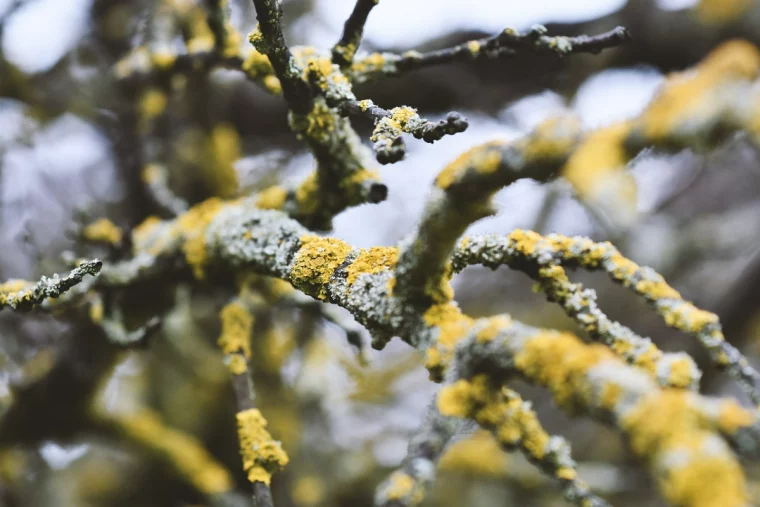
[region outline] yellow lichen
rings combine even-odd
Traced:
[[[315,82],[322,90],[326,91],[332,86],[341,84],[348,85],[348,79],[344,74],[340,72],[338,65],[332,63],[331,59],[327,57],[314,57],[307,60],[304,71],[304,79],[311,82]]]
[[[263,190],[257,195],[256,206],[261,209],[281,209],[285,202],[288,194],[287,189],[278,185],[274,185]]]
[[[22,300],[31,296],[31,291],[29,290],[23,291],[35,284],[33,282],[17,279],[12,279],[0,284],[0,305],[6,305],[12,300]]]
[[[242,69],[250,79],[263,81],[262,82],[269,93],[278,94],[282,92],[281,84],[276,76],[273,75],[273,70],[269,58],[265,55],[255,50],[250,49],[245,58],[242,65]]]
[[[535,253],[536,245],[543,239],[541,235],[535,232],[517,229],[510,233],[507,237],[510,243],[514,244],[516,250],[526,256],[531,256]]]
[[[357,257],[346,270],[347,276],[347,283],[349,288],[361,274],[373,274],[381,271],[385,269],[392,270],[395,268],[398,258],[398,248],[394,247],[371,247],[369,250],[362,249]]]
[[[473,323],[472,318],[463,314],[459,308],[454,303],[443,303],[430,306],[423,315],[424,322],[430,327],[437,327],[439,332],[436,341],[428,350],[426,357],[426,366],[433,377],[439,375],[451,359],[456,343],[466,335]]]
[[[245,359],[250,359],[251,355],[251,336],[254,320],[253,316],[249,310],[239,301],[234,301],[224,306],[220,313],[221,323],[221,333],[217,343],[221,348],[224,354],[228,355],[237,353],[241,353]]]
[[[447,189],[455,183],[459,182],[463,178],[472,171],[473,172],[485,175],[491,174],[497,171],[501,165],[502,157],[501,152],[504,146],[502,142],[494,141],[477,146],[467,151],[445,167],[439,174],[435,180],[435,184],[442,189]]]
[[[234,375],[241,375],[247,372],[247,362],[245,358],[240,354],[231,354],[226,360],[226,364],[230,372]]]
[[[510,316],[500,315],[489,318],[487,324],[479,330],[476,336],[477,341],[482,343],[492,341],[500,332],[506,330],[512,323]]]
[[[730,82],[755,79],[760,71],[760,53],[750,42],[735,40],[726,42],[716,48],[693,70],[670,75],[666,82],[641,116],[637,124],[646,138],[653,141],[660,141],[665,139],[680,127],[687,126],[690,119],[703,117],[718,103],[717,96],[727,92],[720,87]]]
[[[437,399],[437,407],[441,414],[447,416],[453,416],[463,418],[469,417],[474,408],[473,384],[466,379],[460,379],[453,383],[444,387],[439,391]]]
[[[641,280],[635,284],[635,291],[651,300],[670,299],[680,299],[681,297],[678,291],[669,286],[664,280],[657,280],[653,281],[649,280]]]
[[[500,447],[498,443],[488,431],[479,430],[469,438],[456,441],[448,447],[439,462],[439,469],[443,471],[451,471],[460,472],[495,478],[507,476],[509,460],[507,455]]]
[[[156,253],[154,249],[156,245],[156,235],[162,222],[160,218],[156,216],[150,216],[132,230],[132,240],[134,252],[136,254],[140,252],[150,250],[152,254]]]
[[[82,232],[84,238],[90,241],[105,243],[112,245],[116,245],[122,242],[123,233],[121,229],[106,218],[101,218],[90,224],[85,227]]]
[[[108,421],[114,424],[131,439],[137,441],[144,447],[158,453],[170,461],[176,469],[184,476],[200,491],[207,494],[223,493],[230,490],[234,484],[228,472],[210,456],[201,443],[195,437],[168,427],[163,424],[158,415],[146,410],[138,413],[111,419]]]
[[[266,90],[273,94],[277,95],[282,93],[282,86],[278,78],[274,75],[268,75],[263,78],[262,82]]]
[[[698,309],[690,303],[684,301],[671,308],[664,308],[660,310],[667,325],[677,328],[688,333],[697,333],[701,331],[708,325],[718,323],[718,316],[708,311]],[[722,340],[724,339],[722,335],[714,333],[713,339]]]
[[[249,43],[258,49],[258,45],[259,46],[265,43],[265,38],[261,30],[260,24],[257,24],[253,31],[250,32],[247,37]]]
[[[207,162],[203,168],[207,181],[216,195],[223,197],[232,197],[238,192],[239,184],[238,176],[233,164],[241,157],[240,139],[237,132],[233,126],[225,122],[214,127],[209,137],[207,149]]]
[[[630,174],[624,170],[628,159],[624,143],[631,130],[631,122],[621,122],[599,130],[590,134],[575,150],[569,158],[561,171],[562,176],[571,183],[576,191],[582,198],[597,202],[601,199],[606,203],[606,195],[611,191],[614,197],[614,201],[625,205],[629,208],[635,207],[636,193],[635,182]]]
[[[322,98],[314,101],[312,110],[304,116],[297,117],[293,116],[293,125],[294,129],[298,134],[303,135],[310,139],[321,141],[326,141],[336,129],[337,115],[326,103]]]
[[[741,406],[734,399],[728,399],[722,402],[718,418],[718,424],[721,432],[725,434],[731,435],[735,434],[738,429],[748,427],[755,423],[756,417],[753,412]]]
[[[0,284],[0,293],[4,293],[8,294],[18,292],[29,286],[35,284],[32,282],[20,279],[12,279],[7,281]]]
[[[151,62],[157,69],[164,70],[168,70],[173,66],[177,59],[177,55],[169,51],[156,51],[151,54]]]
[[[649,374],[654,375],[656,371],[657,363],[662,358],[662,352],[654,344],[650,343],[647,347],[646,350],[636,356],[635,359],[634,364],[648,372]]]
[[[388,500],[400,500],[411,496],[411,505],[415,505],[421,501],[422,499],[423,492],[416,487],[416,482],[411,476],[404,472],[396,471],[391,476],[389,479],[390,484],[385,495]]]
[[[91,302],[88,313],[90,320],[94,323],[101,323],[103,319],[104,315],[104,307],[102,299],[98,298]]]
[[[293,286],[308,294],[323,300],[327,299],[327,285],[334,272],[343,262],[351,251],[351,246],[340,240],[307,235],[300,238],[301,246],[296,256],[290,275],[290,280]]]
[[[590,368],[604,360],[613,358],[612,351],[601,345],[586,345],[573,335],[566,333],[543,331],[525,342],[522,349],[515,357],[515,365],[528,379],[545,386],[552,392],[557,403],[570,409],[579,401],[583,404],[588,404],[591,393],[585,377]]]
[[[522,151],[523,156],[528,160],[534,162],[552,160],[560,160],[566,158],[575,147],[581,132],[581,125],[575,117],[569,116],[558,116],[549,118],[539,124],[531,133],[529,137],[518,142],[518,146]]]
[[[615,383],[604,383],[600,397],[600,406],[607,410],[613,411],[623,394],[623,390],[621,386]]]
[[[295,194],[296,202],[298,203],[300,211],[305,214],[312,214],[319,206],[320,199],[319,184],[316,171],[309,174],[306,178],[296,189]]]
[[[236,416],[241,455],[243,460],[243,468],[247,473],[248,481],[253,482],[260,482],[269,485],[273,473],[287,465],[289,459],[279,442],[274,441],[266,428],[267,422],[257,409],[250,409],[236,413]]]
[[[363,74],[382,71],[387,63],[386,57],[380,53],[372,53],[353,63],[351,67],[351,72],[355,74]]]
[[[621,425],[628,435],[632,450],[639,456],[650,460],[653,466],[657,466],[658,460],[673,452],[686,455],[678,465],[672,465],[667,474],[657,474],[662,491],[668,501],[676,505],[703,507],[715,505],[738,506],[747,504],[744,477],[740,466],[729,453],[717,454],[710,450],[713,434],[707,430],[707,422],[701,413],[689,405],[691,393],[679,390],[667,390],[645,396],[622,418]]]
[[[208,259],[205,235],[206,229],[215,216],[222,210],[224,202],[217,198],[211,198],[198,204],[179,217],[176,222],[176,227],[184,239],[181,247],[188,264],[191,268],[195,277],[200,280],[205,279],[205,269]]]
[[[686,388],[691,385],[693,378],[692,363],[689,359],[684,357],[685,358],[678,358],[671,362],[670,367],[670,371],[668,379],[668,383],[670,386]]]
[[[550,437],[541,425],[534,411],[515,393],[489,384],[488,377],[483,373],[468,380],[461,379],[441,390],[438,397],[437,406],[443,415],[472,418],[483,427],[492,431],[498,441],[505,446],[511,447],[519,446],[535,460],[540,460],[544,458]]]

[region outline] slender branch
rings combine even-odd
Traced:
[[[372,9],[378,4],[379,0],[357,0],[353,10],[349,17],[345,23],[342,36],[338,43],[332,48],[332,62],[338,64],[342,69],[350,65],[360,44],[363,33],[364,26]]]
[[[313,97],[308,84],[302,77],[302,72],[286,44],[281,24],[282,10],[281,2],[277,0],[253,0],[260,27],[249,36],[249,40],[257,50],[268,57],[276,75],[280,81],[284,96],[291,110],[297,114],[307,114],[312,108],[312,101]]]
[[[95,259],[80,262],[78,267],[74,268],[69,274],[62,278],[56,274],[50,278],[44,276],[37,282],[21,280],[10,280],[0,285],[0,310],[5,307],[9,307],[13,310],[20,311],[27,311],[49,299],[58,297],[82,281],[86,275],[96,276],[100,273],[102,265],[100,260]]]
[[[375,128],[371,137],[378,162],[382,164],[394,163],[402,159],[405,154],[405,146],[402,137],[402,133],[408,133],[431,144],[447,135],[453,135],[464,131],[468,126],[468,120],[457,112],[449,112],[445,119],[438,122],[433,122],[422,119],[412,107],[396,107],[389,111],[374,105],[371,100],[356,101],[350,100],[345,100],[338,103],[338,112],[344,116],[361,116],[373,120]]]
[[[469,41],[452,47],[425,53],[409,51],[401,55],[386,53],[374,53],[354,62],[349,71],[352,81],[363,82],[385,76],[395,76],[430,66],[464,60],[501,58],[523,52],[533,52],[541,54],[552,54],[562,57],[574,53],[598,53],[605,49],[619,46],[630,40],[630,34],[623,26],[594,36],[583,35],[574,37],[556,36],[547,36],[545,27],[537,25],[524,34],[509,28],[491,37]]]

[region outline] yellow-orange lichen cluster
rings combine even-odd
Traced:
[[[261,482],[270,485],[272,473],[284,467],[289,462],[288,457],[279,442],[274,441],[269,433],[265,428],[267,423],[258,409],[249,409],[236,414],[241,455],[243,460],[243,468],[247,473],[248,480],[252,482]]]

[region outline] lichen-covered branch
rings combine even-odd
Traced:
[[[729,371],[748,392],[756,404],[760,401],[759,383],[760,375],[740,352],[725,340],[717,315],[697,308],[691,302],[683,300],[678,291],[669,286],[661,276],[649,268],[640,266],[621,255],[615,247],[608,243],[596,243],[586,238],[550,235],[545,238],[535,233],[517,230],[504,237],[490,235],[463,238],[453,256],[454,269],[459,270],[471,263],[479,263],[492,267],[507,265],[523,270],[536,277],[548,296],[556,300],[593,335],[597,335],[628,361],[647,370],[663,384],[684,387],[693,386],[698,382],[700,373],[691,359],[683,354],[663,354],[650,342],[633,334],[626,328],[611,322],[599,312],[592,297],[586,291],[580,292],[568,281],[560,265],[576,266],[591,270],[603,270],[616,282],[630,289],[647,300],[663,318],[668,325],[694,336],[707,349],[716,365]]]
[[[646,147],[655,146],[664,150],[677,150],[686,147],[701,149],[713,146],[730,133],[739,130],[748,131],[755,143],[760,142],[757,132],[760,98],[750,80],[756,78],[760,70],[760,53],[754,47],[742,42],[728,42],[717,49],[693,71],[671,76],[640,117],[583,135],[575,122],[565,118],[552,118],[540,125],[531,135],[509,143],[493,142],[479,146],[462,155],[439,174],[432,196],[414,235],[404,246],[399,270],[398,291],[413,298],[440,299],[440,283],[445,277],[445,266],[454,243],[470,223],[491,213],[489,198],[499,189],[517,179],[525,177],[543,181],[559,173],[569,180],[583,200],[600,204],[614,200],[620,209],[635,202],[635,187],[631,177],[623,171],[627,162]]]
[[[663,387],[698,388],[701,373],[692,359],[686,353],[663,353],[647,338],[643,338],[629,328],[608,318],[597,306],[595,292],[569,280],[561,264],[571,262],[578,252],[587,260],[591,260],[590,245],[595,245],[591,240],[553,235],[544,238],[535,233],[517,230],[504,237],[495,235],[466,237],[460,240],[452,257],[453,271],[458,272],[472,264],[481,264],[495,269],[501,264],[524,272],[536,280],[549,299],[560,304],[567,314],[582,326],[592,338],[603,342],[630,364],[635,365],[649,372]],[[630,262],[617,252],[614,261],[621,264]],[[554,253],[553,247],[564,243],[568,248],[557,247],[558,252]]]
[[[689,391],[660,389],[640,370],[622,365],[610,350],[600,345],[586,345],[568,333],[540,330],[515,323],[488,339],[480,338],[476,328],[458,345],[454,370],[460,379],[440,393],[439,403],[442,413],[452,415],[468,408],[472,398],[481,399],[484,385],[479,374],[488,372],[488,381],[498,384],[500,376],[512,373],[550,389],[556,403],[572,413],[591,413],[603,420],[611,422],[624,432],[634,453],[649,464],[667,500],[676,505],[746,505],[747,496],[741,467],[722,436],[735,445],[738,452],[756,456],[757,444],[737,443],[745,432],[751,434],[756,423],[754,412],[741,408],[734,400],[707,398]]]
[[[440,413],[436,404],[432,403],[428,408],[425,420],[420,428],[410,441],[407,454],[400,468],[395,471],[377,487],[375,495],[375,505],[379,507],[412,507],[421,503],[431,486],[435,478],[439,460],[453,437],[460,431],[464,424],[460,418],[444,416]]]
[[[288,457],[278,442],[273,440],[265,428],[267,422],[254,406],[254,397],[253,384],[249,364],[251,357],[251,337],[254,321],[254,316],[244,294],[242,294],[226,305],[220,313],[222,330],[217,342],[225,355],[225,361],[230,372],[237,405],[236,417],[243,468],[252,484],[254,505],[258,507],[267,507],[273,505],[270,488],[271,476],[288,463]]]
[[[424,53],[409,51],[401,55],[389,53],[373,53],[355,61],[349,69],[349,75],[353,82],[359,83],[388,76],[395,76],[429,66],[463,60],[500,58],[522,52],[550,53],[562,57],[572,53],[598,53],[604,49],[619,46],[631,38],[627,30],[621,27],[593,36],[584,35],[576,37],[548,36],[546,28],[537,24],[529,32],[521,33],[514,29],[508,28],[492,37],[470,41],[450,48]]]
[[[338,108],[340,113],[344,115],[357,115],[367,117],[374,122],[375,128],[371,137],[378,162],[382,164],[389,164],[401,160],[405,154],[405,147],[402,134],[407,133],[411,134],[416,138],[431,143],[439,140],[446,135],[453,135],[464,131],[468,126],[467,119],[455,112],[448,113],[445,120],[434,122],[425,120],[418,115],[415,109],[408,107],[396,107],[389,111],[374,105],[371,100],[354,101],[347,100],[339,103]]]
[[[528,136],[515,142],[493,142],[478,146],[463,154],[444,169],[438,176],[422,217],[413,236],[404,241],[397,270],[396,293],[411,300],[440,302],[448,299],[447,261],[456,241],[471,223],[493,213],[489,198],[501,188],[521,178],[531,178],[542,182],[554,176],[578,139],[580,132],[577,122],[569,119],[560,119],[545,124]]]
[[[491,432],[505,451],[519,449],[530,461],[534,463],[546,474],[561,482],[566,498],[577,505],[598,507],[609,506],[607,502],[595,495],[583,481],[579,479],[575,463],[570,454],[570,445],[561,437],[549,435],[542,426],[530,404],[523,401],[519,394],[507,388],[489,385],[489,378],[485,375],[478,375],[470,381],[458,380],[454,384],[443,388],[437,400],[438,407],[442,414],[473,419],[484,428]]]
[[[82,281],[86,275],[96,276],[101,272],[102,263],[99,259],[83,261],[67,275],[62,277],[56,274],[51,277],[44,276],[37,282],[22,280],[10,280],[0,284],[0,309],[7,307],[17,311],[27,311],[49,299],[57,298]]]

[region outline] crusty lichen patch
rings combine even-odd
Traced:
[[[602,361],[616,357],[607,347],[595,344],[589,345],[584,344],[573,334],[545,331],[525,341],[522,350],[515,356],[514,365],[521,373],[530,380],[546,387],[551,391],[557,404],[571,410],[581,406],[588,406],[592,395],[586,377],[588,370]]]
[[[394,247],[372,247],[368,249],[362,249],[354,261],[346,268],[348,288],[352,285],[361,274],[373,274],[385,269],[392,270],[394,269],[398,260],[398,248]]]
[[[657,475],[661,488],[667,500],[673,504],[703,507],[716,505],[739,506],[748,504],[744,475],[741,468],[728,449],[709,429],[708,421],[689,402],[691,393],[677,390],[670,390],[643,397],[622,419],[621,426],[628,435],[632,450],[639,456],[648,459],[653,467],[657,467],[659,462],[668,460],[669,456],[679,456],[677,464],[668,466],[668,473]]]
[[[470,379],[461,379],[443,388],[438,396],[437,405],[443,415],[471,418],[478,422],[481,426],[490,430],[500,444],[506,448],[521,447],[533,460],[540,461],[546,456],[550,436],[542,427],[534,411],[514,392],[492,385],[485,374],[480,374]],[[566,479],[575,479],[574,469],[564,470],[558,466],[552,472],[556,474],[561,472]]]
[[[464,338],[473,325],[473,318],[463,314],[456,304],[449,302],[430,306],[423,315],[423,320],[427,326],[438,329],[438,334],[435,342],[427,349],[425,365],[433,379],[440,378],[453,357],[454,350],[458,341]]]
[[[228,367],[232,373],[238,375],[244,373],[247,367],[246,362],[251,356],[251,335],[254,319],[250,311],[240,302],[236,300],[226,305],[220,313],[221,323],[221,333],[217,343],[228,358]]]
[[[351,251],[351,246],[341,240],[310,235],[300,237],[301,247],[297,254],[290,273],[290,280],[293,286],[307,294],[322,300],[327,300],[327,285],[332,275],[343,262]]]
[[[267,422],[257,409],[249,409],[237,413],[236,416],[241,455],[243,460],[243,468],[247,473],[248,481],[253,482],[261,482],[270,485],[272,474],[286,466],[289,460],[288,456],[282,448],[280,442],[274,441],[266,428]]]
[[[421,502],[424,494],[422,490],[418,485],[413,477],[406,473],[401,471],[396,471],[390,476],[386,490],[383,496],[390,501],[399,500],[404,500],[407,505],[416,505]]]

